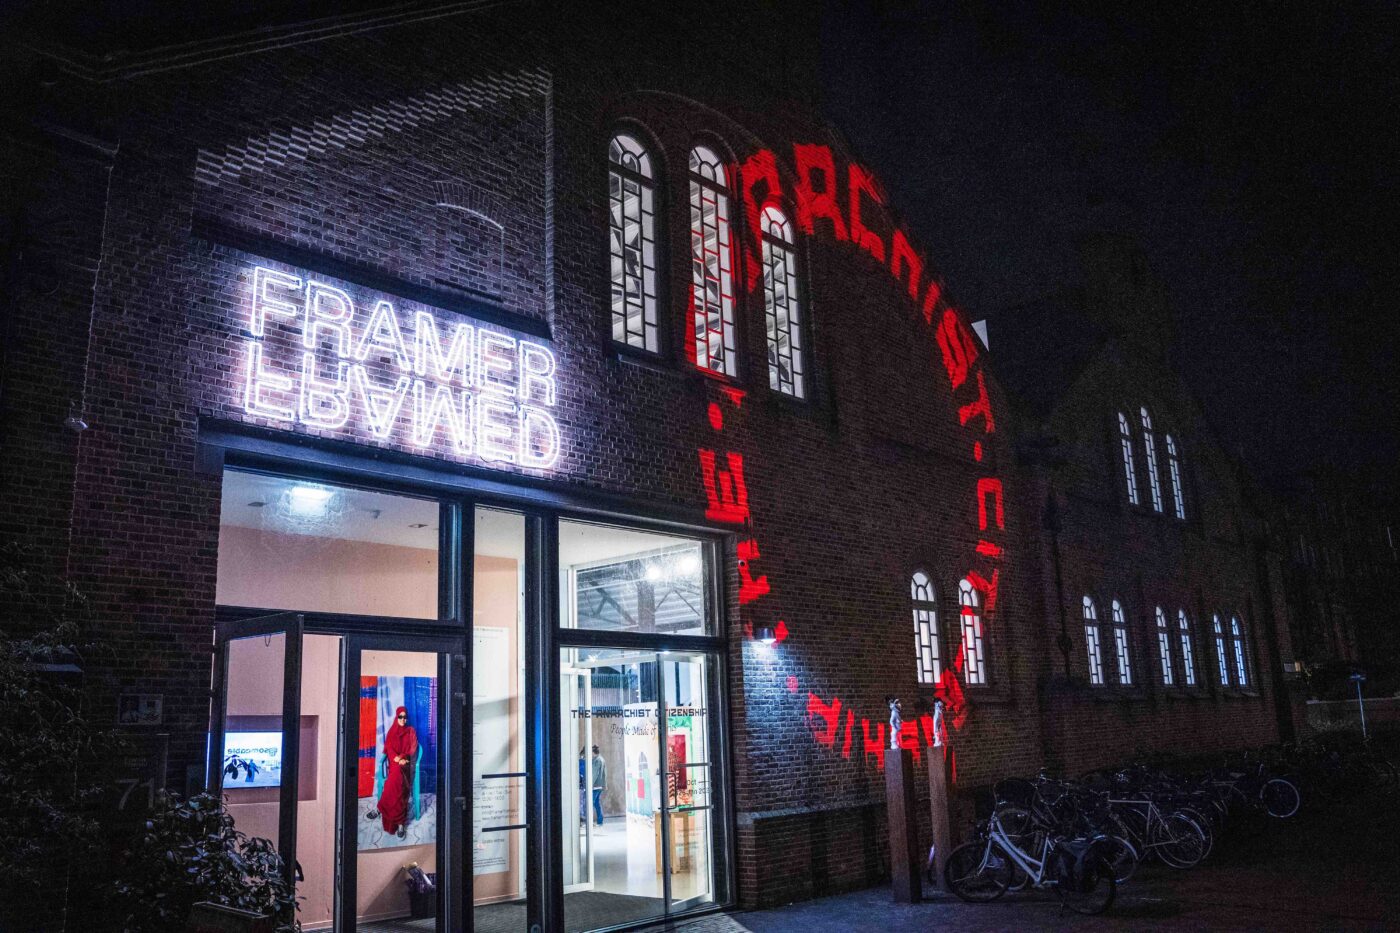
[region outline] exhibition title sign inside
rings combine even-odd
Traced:
[[[373,437],[423,450],[475,458],[490,466],[513,464],[532,469],[550,469],[562,450],[560,430],[551,410],[557,402],[555,357],[548,347],[473,323],[440,320],[428,310],[400,311],[388,300],[356,301],[343,289],[317,280],[257,266],[252,268],[245,343],[246,367],[244,410],[251,415],[349,435],[361,427]]]

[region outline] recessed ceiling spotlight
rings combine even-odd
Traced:
[[[660,567],[654,563],[647,565],[645,572],[645,578],[649,581],[654,582],[662,579],[662,571]]]
[[[255,508],[261,508],[266,506],[268,504],[264,501],[258,500],[247,502],[247,506]]]
[[[426,523],[412,523],[408,526],[412,529],[421,529],[427,527]]]

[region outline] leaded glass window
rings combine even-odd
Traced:
[[[1157,457],[1151,417],[1147,409],[1142,406],[1140,414],[1144,438],[1144,445],[1146,457],[1145,464],[1148,475],[1152,506],[1155,511],[1161,512],[1163,508],[1162,492],[1159,478]]]
[[[1183,672],[1186,686],[1195,686],[1197,682],[1194,664],[1194,657],[1190,623],[1187,615],[1183,609],[1178,609],[1178,624],[1183,663]]]
[[[618,343],[652,352],[659,351],[655,195],[652,160],[646,148],[632,136],[618,133],[609,144],[609,201],[612,339]]]
[[[1184,503],[1180,463],[1180,459],[1175,441],[1172,435],[1166,434],[1164,439],[1168,462],[1173,501],[1176,517],[1183,520],[1186,518]]]
[[[1083,599],[1082,606],[1090,685],[1103,685],[1105,681],[1102,660],[1102,652],[1097,608],[1092,598],[1086,595]]]
[[[1241,625],[1238,617],[1231,615],[1231,634],[1237,684],[1242,687],[1248,686],[1248,682],[1245,649]]]
[[[1123,464],[1129,502],[1133,505],[1138,505],[1140,501],[1137,483],[1135,461],[1130,421],[1125,413],[1119,412],[1118,417]]]
[[[771,205],[763,210],[760,219],[763,259],[763,278],[768,349],[770,388],[798,398],[804,398],[805,394],[801,331],[801,316],[792,225],[780,209]]]
[[[1122,606],[1118,600],[1114,599],[1111,604],[1112,619],[1117,665],[1120,684],[1126,686],[1133,684],[1126,616]]]
[[[983,639],[982,620],[980,608],[980,596],[969,580],[963,579],[959,586],[959,597],[963,645],[964,677],[966,683],[977,685],[987,684],[988,679]]]
[[[1172,686],[1174,682],[1174,673],[1171,652],[1171,643],[1166,614],[1162,606],[1157,606],[1155,610],[1159,654],[1163,685]]]
[[[733,284],[733,254],[730,223],[730,198],[724,166],[713,150],[698,144],[691,150],[689,158],[692,262],[692,331],[696,364],[701,368],[727,376],[736,376],[738,360],[736,344],[735,299]]]
[[[1224,686],[1230,686],[1230,679],[1224,634],[1220,617],[1218,613],[1213,615],[1213,628],[1217,659],[1220,684]]]
[[[911,593],[913,617],[915,627],[918,682],[922,684],[937,684],[941,677],[941,662],[938,635],[936,594],[932,582],[922,570],[912,574]]]

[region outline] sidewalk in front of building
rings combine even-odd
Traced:
[[[1400,930],[1400,798],[1379,795],[1332,807],[1314,806],[1289,823],[1236,821],[1207,863],[1185,873],[1154,864],[1142,866],[1105,915],[1087,918],[1063,910],[1051,894],[1009,894],[992,904],[967,904],[944,894],[918,905],[894,905],[888,885],[760,911],[737,911],[673,925],[681,933],[824,933],[871,930],[883,933],[911,933],[950,928],[961,932],[1037,930],[1105,931],[1109,930],[1274,931],[1286,930],[1369,931]]]

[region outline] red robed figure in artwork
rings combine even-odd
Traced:
[[[384,830],[389,833],[397,833],[408,821],[413,776],[414,758],[418,749],[418,742],[415,729],[407,724],[406,707],[400,706],[396,711],[394,724],[389,728],[384,745],[384,752],[388,765],[388,771],[378,803]]]

